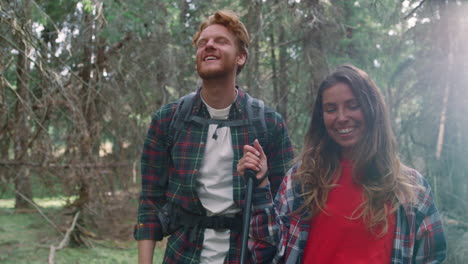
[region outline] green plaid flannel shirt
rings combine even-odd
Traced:
[[[198,197],[196,190],[196,183],[205,150],[208,127],[192,122],[185,126],[175,143],[168,146],[167,136],[170,122],[175,112],[177,104],[175,102],[164,106],[155,113],[148,131],[144,145],[141,160],[142,192],[141,190],[138,212],[138,222],[136,226],[134,235],[136,240],[158,240],[162,239],[161,225],[157,216],[159,210],[165,203],[170,202],[175,204],[194,214],[201,215],[207,215]],[[268,159],[268,174],[273,194],[278,189],[293,157],[293,151],[285,123],[281,116],[273,111],[265,111],[265,118],[268,134],[268,143],[263,148]],[[204,230],[200,228],[193,231],[181,229],[169,236],[163,263],[198,263],[202,247]],[[246,182],[237,172],[237,164],[243,153],[243,146],[252,143],[255,138],[254,128],[249,125],[239,127],[231,127],[232,144],[234,155],[232,167],[233,183],[233,198],[238,207],[243,208]],[[246,103],[246,94],[238,88],[238,96],[231,108],[228,120],[242,120],[247,119]],[[241,238],[240,232],[232,230],[230,238],[230,246],[225,263],[239,263]],[[200,97],[200,88],[194,98],[191,114],[205,118],[209,118],[209,114]]]

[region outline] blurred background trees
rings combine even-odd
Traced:
[[[139,186],[139,156],[144,136],[152,114],[159,107],[197,88],[200,83],[194,68],[195,49],[191,45],[191,38],[202,20],[218,9],[230,9],[239,13],[249,30],[252,41],[248,63],[238,79],[238,84],[253,95],[262,98],[285,117],[297,152],[307,127],[318,84],[328,72],[340,63],[352,63],[367,71],[382,90],[391,109],[394,127],[404,162],[418,169],[429,179],[449,233],[450,251],[449,263],[458,263],[455,251],[462,252],[468,236],[468,163],[466,159],[468,150],[468,70],[468,1],[457,0],[365,0],[357,1],[335,0],[241,0],[237,1],[167,0],[150,1],[146,0],[72,0],[22,0],[0,2],[0,197],[14,196],[16,210],[29,210],[36,196],[73,196],[65,210],[69,213],[82,212],[73,242],[86,245],[86,234],[91,230],[98,235],[129,238],[134,220]]]

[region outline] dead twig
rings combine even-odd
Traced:
[[[18,191],[13,189],[13,188],[9,187],[12,190],[14,190],[15,193],[19,195],[26,201],[31,204],[46,221],[58,232],[63,235],[63,233],[53,221],[48,218],[37,204],[22,193]],[[5,182],[5,186],[9,186],[7,181],[2,178],[1,180],[4,184]]]
[[[14,191],[19,195],[25,200],[33,206],[39,213],[49,224],[53,226],[56,231],[62,234],[64,233],[59,229],[55,223],[46,216],[38,205],[23,194],[20,192],[16,190]]]
[[[54,264],[55,262],[55,252],[62,249],[67,246],[70,240],[70,235],[74,229],[76,225],[76,223],[80,214],[80,211],[77,211],[77,212],[74,217],[74,218],[70,227],[66,232],[64,237],[57,247],[53,245],[50,246],[50,251],[48,261],[49,264]]]

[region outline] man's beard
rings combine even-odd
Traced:
[[[201,67],[197,65],[197,72],[199,76],[203,79],[210,80],[217,79],[221,79],[225,78],[235,71],[234,66],[230,67],[226,66],[227,65],[222,65],[222,67],[218,67],[214,69],[205,69],[200,70]]]

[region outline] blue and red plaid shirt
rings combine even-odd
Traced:
[[[161,240],[163,235],[160,222],[157,216],[161,207],[168,202],[178,205],[187,211],[197,215],[206,215],[206,211],[200,201],[196,189],[196,180],[199,176],[206,145],[208,127],[192,122],[185,126],[174,143],[168,143],[169,124],[174,115],[177,106],[175,102],[164,106],[154,114],[144,145],[141,160],[141,166],[142,188],[138,211],[138,222],[135,228],[134,236],[136,240]],[[268,143],[263,147],[268,159],[268,176],[272,186],[273,194],[278,189],[293,157],[293,151],[285,123],[281,116],[274,111],[265,111],[265,118],[268,134]],[[194,232],[182,228],[171,235],[168,240],[163,263],[198,263],[202,247],[204,230],[199,228]],[[245,180],[237,173],[237,164],[243,153],[243,146],[252,143],[255,138],[254,128],[250,126],[231,127],[232,145],[234,156],[232,167],[233,183],[233,200],[239,208],[243,208],[244,204]],[[246,94],[238,88],[238,95],[230,110],[228,120],[244,120],[248,118],[246,107]],[[225,263],[239,263],[241,238],[240,232],[232,229],[230,239],[230,246]],[[200,88],[194,98],[191,114],[205,118],[211,118],[200,96]]]
[[[294,183],[292,178],[298,168],[297,164],[292,168],[288,172],[273,202],[271,197],[269,187],[257,188],[253,198],[254,209],[251,224],[251,236],[255,239],[249,240],[249,247],[255,263],[284,263],[291,264],[302,263],[303,251],[307,241],[310,224],[310,219],[306,220],[290,213],[296,211],[303,202],[300,185]],[[423,177],[415,169],[408,169],[404,172],[425,188],[417,191],[417,203],[401,205],[396,213],[396,222],[391,261],[392,264],[441,263],[446,257],[446,241],[440,217],[434,203],[429,185]]]

